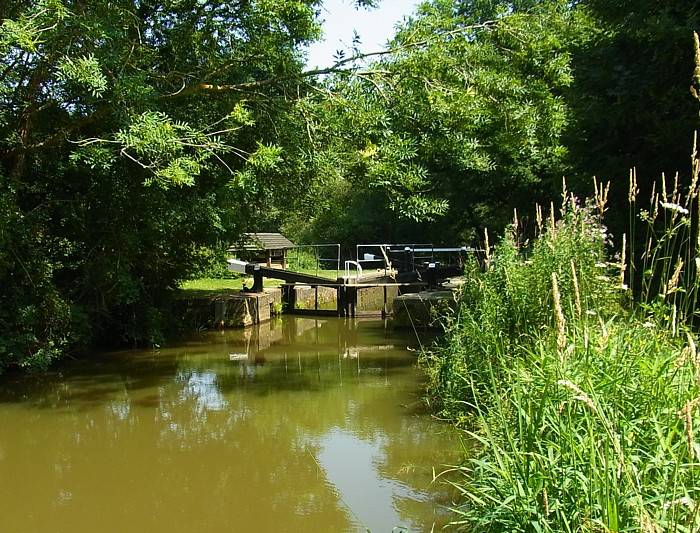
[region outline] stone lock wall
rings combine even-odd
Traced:
[[[281,289],[265,289],[264,293],[239,293],[184,300],[182,306],[183,321],[189,329],[224,327],[245,327],[267,321],[275,314],[281,312],[282,304]]]

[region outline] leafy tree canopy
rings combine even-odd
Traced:
[[[623,198],[626,192],[628,168],[636,167],[642,186],[646,188],[664,172],[671,177],[677,170],[687,176],[694,128],[698,125],[697,104],[689,93],[693,64],[693,32],[700,26],[700,3],[683,0],[657,2],[650,0],[629,1],[590,0],[578,7],[585,8],[594,20],[589,39],[572,47],[572,67],[575,74],[569,97],[576,127],[569,132],[566,142],[571,146],[574,166],[580,178],[588,180],[594,175],[615,181],[617,196]]]
[[[688,156],[697,119],[697,105],[688,92],[693,68],[692,33],[700,22],[700,9],[696,2],[615,2],[607,0],[556,1],[546,0],[434,0],[422,4],[415,15],[398,28],[390,53],[352,77],[336,76],[326,85],[331,98],[323,97],[325,109],[318,122],[328,133],[322,147],[333,150],[333,158],[322,150],[319,157],[333,165],[323,175],[335,177],[334,195],[323,196],[316,212],[303,217],[315,221],[307,235],[326,240],[363,241],[369,235],[386,235],[385,240],[463,241],[481,233],[482,225],[498,231],[518,211],[531,213],[534,201],[546,202],[559,192],[564,176],[575,190],[589,191],[592,176],[614,181],[610,199],[614,227],[619,206],[627,201],[628,170],[635,165],[642,194],[660,174],[688,176]],[[343,211],[350,204],[367,224],[352,223]],[[412,219],[421,219],[421,225],[408,223]]]
[[[303,90],[303,45],[320,36],[316,0],[247,0],[228,2],[203,0],[81,1],[44,0],[3,2],[0,45],[0,284],[3,288],[0,309],[0,365],[42,366],[73,342],[94,337],[156,341],[164,321],[159,310],[177,280],[187,276],[201,256],[197,248],[232,239],[282,197],[290,207],[305,178],[299,154],[305,149],[302,109],[298,103]]]
[[[345,206],[352,194],[386,195],[385,206],[395,214],[381,225],[391,235],[402,227],[415,236],[416,225],[394,224],[397,219],[433,222],[422,239],[469,239],[480,225],[501,226],[512,217],[512,207],[530,206],[533,200],[554,191],[565,171],[568,151],[561,138],[571,120],[565,94],[573,81],[570,50],[572,41],[580,39],[587,24],[585,14],[571,9],[568,2],[518,2],[516,6],[499,2],[474,3],[439,0],[423,3],[416,16],[401,26],[391,44],[392,52],[351,77],[339,75],[328,82],[316,126],[326,134],[318,157],[330,167],[323,175],[333,175],[338,183],[354,183],[352,190],[338,186],[339,206]],[[340,217],[332,202],[326,201],[318,217],[321,236],[348,238],[342,225],[335,234],[327,220]],[[375,203],[366,204],[372,212],[357,212],[356,217],[374,219]]]

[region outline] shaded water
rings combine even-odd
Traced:
[[[421,378],[408,334],[385,329],[381,320],[314,319],[286,317],[255,329],[208,333],[180,345],[158,351],[129,351],[73,362],[52,373],[38,377],[8,376],[0,379],[0,532],[147,531],[151,532],[278,531],[428,531],[446,521],[440,504],[450,504],[446,486],[432,482],[432,468],[457,458],[458,439],[450,429],[421,412]]]

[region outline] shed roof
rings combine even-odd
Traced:
[[[273,250],[289,248],[294,246],[294,244],[280,233],[244,233],[244,242],[243,246],[233,247],[233,249],[240,250]]]

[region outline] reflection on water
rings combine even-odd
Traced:
[[[335,487],[342,496],[343,502],[360,525],[371,524],[374,531],[392,531],[392,529],[406,529],[401,515],[395,501],[408,499],[418,502],[429,502],[430,498],[425,494],[399,481],[382,476],[377,466],[386,462],[387,458],[384,451],[388,443],[385,436],[379,436],[376,441],[370,441],[359,438],[348,431],[339,429],[332,429],[321,438],[321,448],[318,458],[330,483]]]
[[[444,486],[432,483],[432,468],[457,458],[457,438],[451,430],[420,413],[420,377],[407,335],[385,329],[381,321],[286,318],[256,328],[203,335],[167,350],[123,352],[69,364],[46,376],[8,376],[0,380],[0,512],[3,532],[44,531],[374,531],[422,531],[441,526],[444,517],[441,505],[450,503]]]

